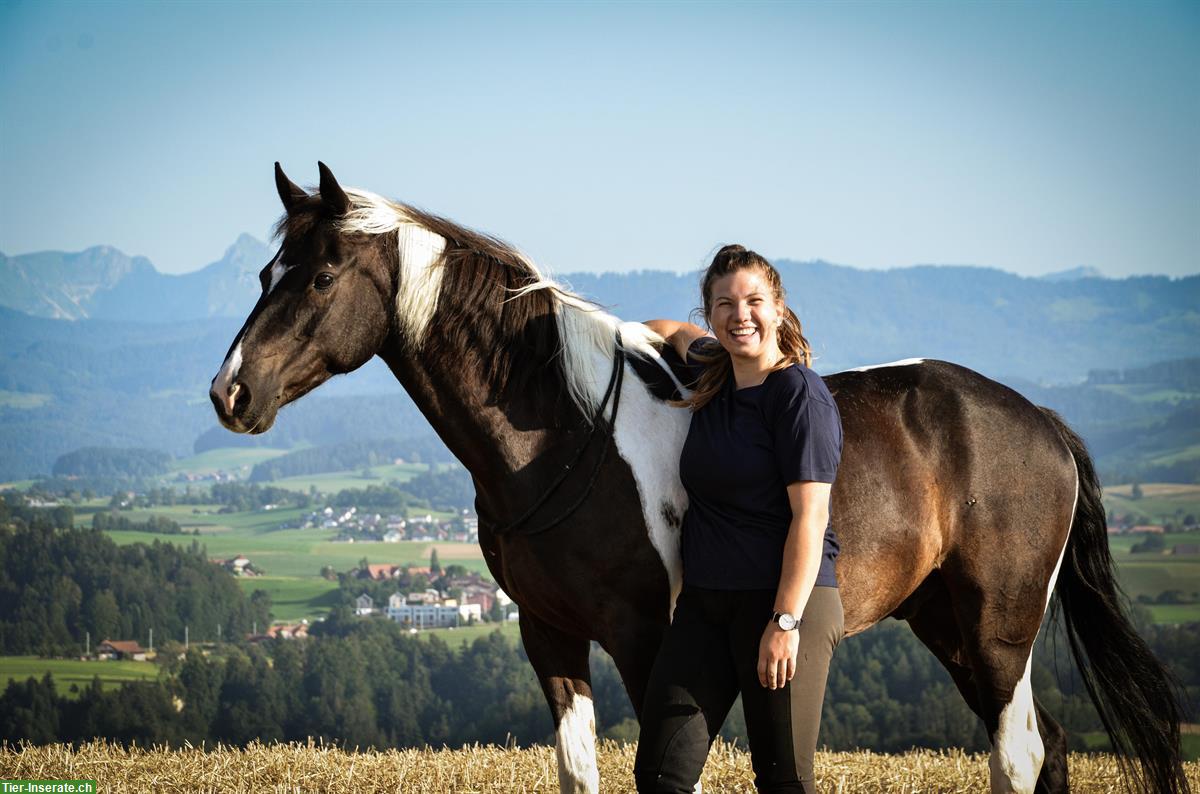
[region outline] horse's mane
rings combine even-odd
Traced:
[[[456,349],[477,351],[478,360],[461,365],[479,365],[497,388],[516,394],[551,373],[585,417],[592,418],[609,381],[617,328],[621,330],[624,349],[631,354],[657,360],[662,339],[640,323],[625,323],[541,272],[529,258],[499,238],[463,227],[442,217],[359,190],[347,189],[352,209],[337,222],[341,232],[369,234],[397,233],[400,269],[397,320],[419,346],[427,322],[437,312],[440,333],[458,335]],[[429,251],[429,234],[445,247],[424,266],[413,249]],[[496,349],[480,350],[480,340],[490,340]],[[519,348],[519,355],[501,355]]]

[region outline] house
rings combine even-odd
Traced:
[[[390,543],[396,543],[401,541],[404,537],[403,533],[397,529],[392,529],[383,535],[383,542]]]
[[[141,661],[145,661],[147,652],[135,640],[124,641],[104,640],[97,647],[96,654],[98,659],[106,660],[119,659]]]
[[[1164,534],[1164,527],[1161,525],[1139,525],[1131,528],[1128,532],[1135,534]]]
[[[365,616],[373,614],[375,612],[373,599],[366,593],[364,593],[355,600],[355,614],[361,616]]]
[[[369,578],[378,581],[385,581],[390,579],[394,579],[399,577],[403,570],[399,565],[386,564],[368,564],[366,568],[360,570],[359,578]]]
[[[1200,544],[1190,543],[1192,544],[1177,544],[1173,547],[1172,552],[1173,555],[1200,555]]]
[[[302,639],[308,637],[308,626],[306,620],[296,624],[276,624],[268,628],[266,635],[267,637],[281,639]]]
[[[437,590],[432,588],[428,588],[421,592],[413,592],[408,594],[406,600],[407,604],[439,604],[442,600],[441,593]]]

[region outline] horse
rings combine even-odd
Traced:
[[[483,556],[498,585],[519,605],[521,638],[553,716],[560,790],[594,792],[599,788],[588,658],[592,640],[612,656],[635,711],[639,714],[649,672],[681,586],[679,533],[688,498],[678,478],[678,459],[689,423],[688,412],[672,403],[688,391],[669,346],[641,323],[623,322],[548,278],[527,258],[499,239],[366,191],[343,188],[323,162],[315,193],[296,186],[275,163],[275,182],[285,212],[277,225],[278,251],[260,272],[261,293],[211,384],[210,396],[221,425],[240,434],[268,431],[280,407],[379,355],[474,481]],[[905,621],[943,664],[991,739],[990,775],[992,791],[1067,791],[1066,733],[1033,696],[1030,680],[1031,651],[1053,593],[1057,594],[1071,648],[1129,780],[1144,791],[1187,791],[1179,750],[1180,713],[1170,679],[1125,616],[1108,546],[1099,482],[1083,442],[1058,416],[995,382],[953,363],[917,359],[827,376],[845,426],[843,460],[831,498],[841,553],[836,566],[849,637],[890,616]]]

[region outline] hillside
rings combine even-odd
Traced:
[[[0,294],[0,334],[7,342],[0,358],[0,482],[45,474],[58,456],[83,446],[146,447],[179,456],[223,446],[266,446],[278,448],[430,435],[430,428],[378,359],[351,375],[334,379],[313,396],[285,410],[271,432],[252,438],[234,436],[216,426],[207,396],[209,383],[258,292],[257,270],[270,254],[263,244],[244,234],[218,261],[185,276],[160,275],[149,262],[103,246],[75,254],[48,252],[0,259],[7,282]],[[1196,379],[1177,385],[1167,374],[1137,385],[1085,379],[1090,371],[1117,372],[1190,355],[1200,334],[1200,277],[1104,279],[1081,273],[1062,278],[1031,279],[984,268],[927,266],[871,272],[827,263],[781,260],[778,264],[816,352],[815,368],[823,372],[919,355],[950,359],[1014,386],[1036,402],[1056,407],[1083,432],[1111,474],[1191,482],[1200,447],[1194,445]],[[625,318],[687,317],[696,302],[696,275],[645,270],[634,274],[568,274],[564,280]]]

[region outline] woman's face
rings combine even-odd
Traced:
[[[758,268],[739,270],[717,279],[712,283],[709,316],[709,324],[719,342],[733,357],[756,359],[764,366],[772,366],[780,355],[776,332],[783,316],[783,304],[775,299],[771,286],[764,273]]]

